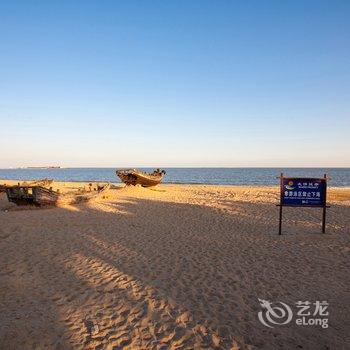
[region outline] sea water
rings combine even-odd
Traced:
[[[168,183],[199,184],[238,185],[278,185],[280,181],[276,178],[282,171],[285,176],[298,177],[322,177],[326,173],[330,178],[329,185],[335,187],[346,187],[350,186],[350,168],[163,168],[166,172],[163,182]],[[48,178],[60,181],[97,181],[120,182],[115,172],[116,168],[58,168],[48,169],[34,168],[25,168],[21,169],[0,169],[0,179],[11,179],[26,180]],[[151,172],[155,168],[139,168],[144,171]]]

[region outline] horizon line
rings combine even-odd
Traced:
[[[295,168],[316,169],[334,168],[345,169],[349,169],[350,165],[348,166],[158,166],[146,166],[140,165],[142,166],[37,166],[15,167],[0,167],[0,170],[48,170],[71,169],[110,169],[127,168],[131,169],[136,168],[168,168],[191,169],[210,169],[214,168],[221,169],[238,169],[247,168],[258,169],[265,168],[278,169],[282,168],[291,169]]]

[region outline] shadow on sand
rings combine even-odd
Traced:
[[[207,206],[130,198],[120,201],[91,204],[41,211],[35,210],[0,213],[0,219],[8,222],[1,230],[0,240],[3,253],[0,262],[5,268],[2,272],[1,282],[0,347],[5,348],[34,349],[38,348],[129,349],[215,348],[230,349],[238,346],[247,350],[250,345],[262,349],[280,348],[286,344],[292,348],[316,348],[320,344],[332,346],[335,340],[327,332],[316,333],[314,328],[292,326],[270,330],[259,323],[257,314],[260,309],[258,299],[283,300],[292,304],[306,298],[313,300],[334,300],[334,290],[326,287],[320,292],[316,287],[333,281],[339,285],[343,270],[333,271],[327,263],[327,255],[317,260],[315,251],[322,253],[330,236],[308,235],[319,231],[319,221],[314,211],[299,212],[301,219],[286,222],[285,230],[291,234],[280,237],[276,235],[278,210],[273,204],[240,202],[228,203],[221,210]],[[336,324],[345,321],[340,317]]]

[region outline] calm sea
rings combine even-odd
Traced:
[[[165,183],[186,183],[209,184],[232,185],[277,185],[279,181],[275,178],[282,172],[287,176],[304,177],[322,177],[325,172],[331,177],[328,185],[336,187],[346,187],[350,186],[350,168],[165,168],[167,173],[164,180]],[[0,169],[0,179],[11,179],[26,180],[33,179],[48,178],[60,181],[99,181],[120,182],[115,173],[115,168],[62,168],[58,169]],[[140,168],[145,171],[151,171],[154,169],[146,168]]]

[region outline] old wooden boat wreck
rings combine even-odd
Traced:
[[[121,169],[116,171],[117,176],[127,185],[140,185],[144,187],[149,187],[158,185],[162,180],[166,172],[163,170],[157,169],[152,173],[148,173],[135,169]]]
[[[26,205],[30,204],[38,206],[67,204],[75,204],[104,196],[111,185],[109,183],[101,186],[97,185],[95,189],[90,186],[89,190],[82,189],[77,191],[62,193],[59,191],[55,191],[51,188],[47,188],[40,186],[33,186],[27,185],[13,186],[6,188],[7,197],[9,201],[17,204],[18,205]]]
[[[31,181],[18,182],[17,185],[13,185],[1,184],[0,187],[0,192],[5,192],[7,188],[15,186],[34,186],[49,187],[52,183],[53,181],[54,180],[45,178],[43,179]]]

